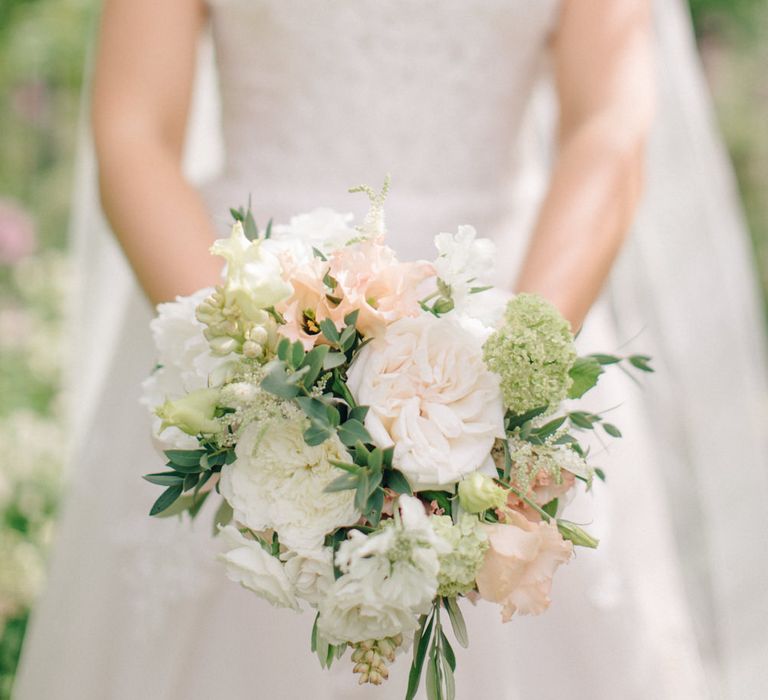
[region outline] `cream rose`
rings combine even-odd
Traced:
[[[572,555],[572,544],[564,540],[553,523],[532,523],[521,514],[513,512],[508,514],[508,523],[485,526],[490,546],[476,578],[479,593],[482,598],[502,605],[502,620],[508,622],[514,614],[539,614],[548,607],[553,575],[559,565],[568,561]]]
[[[363,348],[349,369],[348,384],[357,402],[371,407],[366,418],[366,426],[376,443],[381,447],[395,446],[395,464],[417,489],[450,484],[476,470],[488,460],[495,438],[504,436],[503,418],[504,412],[497,377],[486,368],[482,357],[481,340],[458,321],[450,318],[423,314],[415,318],[405,318],[391,324],[386,331]]]
[[[316,606],[325,598],[334,582],[333,559],[333,550],[329,547],[323,547],[315,550],[294,551],[290,550],[283,555],[285,573],[292,585],[296,596],[306,601],[312,606]]]
[[[222,469],[220,491],[233,508],[235,519],[253,530],[275,529],[282,543],[293,550],[312,549],[322,546],[325,535],[339,527],[354,524],[360,516],[354,505],[354,491],[325,492],[325,487],[344,472],[331,464],[330,460],[351,461],[351,457],[336,436],[317,446],[308,446],[302,436],[308,422],[302,415],[252,423],[245,428],[236,447],[236,461]]]

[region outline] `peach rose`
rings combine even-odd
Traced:
[[[507,523],[484,526],[488,535],[490,545],[476,579],[480,598],[502,605],[502,620],[507,623],[514,614],[539,614],[548,608],[553,575],[559,565],[568,561],[572,555],[572,545],[561,537],[554,523],[532,523],[521,514],[512,512],[507,515]]]
[[[435,275],[434,266],[424,261],[402,263],[397,260],[393,250],[385,245],[378,239],[365,239],[333,252],[330,258],[330,274],[337,284],[334,294],[342,300],[339,309],[343,315],[359,308],[357,327],[365,336],[376,334],[388,324],[398,319],[417,315],[420,310],[419,301],[422,282]]]

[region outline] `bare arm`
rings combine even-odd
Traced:
[[[217,281],[221,263],[207,252],[214,237],[212,225],[197,192],[184,180],[181,169],[182,149],[194,75],[198,35],[205,16],[202,0],[106,0],[103,11],[95,76],[92,113],[97,153],[102,206],[144,290],[153,303],[170,300],[177,294],[187,294]]]
[[[580,327],[588,311],[599,294],[633,218],[641,191],[645,141],[652,117],[653,93],[649,0],[565,0],[554,40],[555,78],[560,110],[558,159],[517,284],[517,290],[540,293],[556,305],[576,329]]]

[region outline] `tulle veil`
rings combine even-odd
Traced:
[[[691,32],[690,19],[682,0],[656,0],[658,114],[649,149],[647,189],[634,231],[611,277],[607,294],[620,336],[628,339],[642,332],[640,345],[653,355],[659,377],[648,384],[646,405],[658,442],[658,456],[665,464],[667,495],[676,528],[676,539],[701,650],[718,697],[737,699],[757,696],[768,685],[768,638],[763,625],[768,616],[768,560],[764,557],[768,522],[768,383],[761,308],[742,215],[731,169],[717,132]],[[77,401],[72,410],[75,444],[83,438],[114,349],[117,332],[131,301],[140,293],[100,213],[88,120],[82,120],[71,236],[77,271],[72,382],[77,384]],[[186,172],[193,182],[202,183],[215,173],[222,155],[217,129],[217,100],[211,48],[204,40],[186,150]],[[545,95],[534,108],[528,153],[530,173],[543,172],[550,148],[550,133],[541,126],[554,120],[553,104]]]

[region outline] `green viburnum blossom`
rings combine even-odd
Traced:
[[[435,533],[452,546],[450,552],[439,554],[438,596],[452,597],[465,594],[475,587],[475,579],[489,545],[487,537],[477,517],[466,513],[461,516],[455,525],[450,516],[444,515],[440,516],[436,515],[430,518]]]
[[[488,367],[500,376],[503,399],[506,407],[517,414],[544,406],[554,407],[565,398],[572,382],[569,372],[577,356],[569,324],[551,304],[538,295],[519,294],[508,303],[502,327],[492,334],[484,344],[484,359]]]

